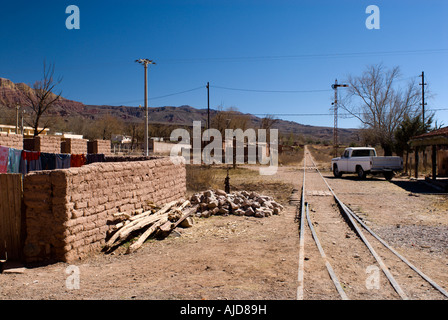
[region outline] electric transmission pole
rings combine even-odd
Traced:
[[[333,139],[334,157],[338,157],[338,109],[337,102],[338,104],[337,88],[340,87],[348,87],[348,85],[346,84],[338,84],[337,78],[334,83],[331,87],[334,89],[334,102],[332,103],[334,108],[334,122]]]
[[[148,139],[149,139],[148,134],[148,91],[147,74],[148,64],[154,64],[156,63],[151,60],[147,59],[138,59],[134,61],[141,64],[144,66],[144,88],[145,116],[145,123],[144,152],[145,156],[149,156]]]
[[[423,73],[419,76],[422,78],[422,83],[419,84],[422,86],[422,104],[421,102],[422,108],[422,122],[425,127],[425,105],[427,105],[427,103],[425,103],[425,85],[428,85],[425,82],[424,76],[424,72],[421,72]]]
[[[424,73],[422,70],[422,74],[420,76],[422,79],[422,83],[419,84],[422,86],[422,104],[421,102],[422,110],[422,122],[424,133],[426,133],[425,114],[425,105],[428,103],[425,103],[425,85],[426,85],[424,77]],[[422,153],[423,157],[423,161],[424,169],[426,170],[427,161],[426,156],[426,148],[423,148]],[[416,168],[418,165],[418,161],[416,164]],[[416,153],[418,152],[417,150]]]
[[[209,91],[209,82],[207,82],[207,87],[206,85],[207,91],[207,129],[210,129],[210,108]]]
[[[18,102],[16,105],[16,126],[15,133],[17,134],[20,132],[18,131],[19,125],[19,111],[20,107]]]

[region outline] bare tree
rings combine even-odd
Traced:
[[[391,69],[387,69],[381,64],[369,66],[365,72],[360,76],[355,77],[349,76],[347,81],[349,85],[346,96],[341,101],[340,106],[349,113],[361,121],[365,130],[369,131],[369,136],[384,149],[386,155],[391,155],[393,150],[394,142],[394,133],[406,115],[412,118],[419,112],[420,92],[415,80],[411,80],[404,89],[400,88],[395,85],[400,77],[400,70],[398,66]]]
[[[265,117],[261,119],[261,129],[265,129],[268,130],[272,128],[274,124],[275,124],[280,120],[276,119],[273,115],[266,115]]]
[[[244,131],[249,127],[250,123],[250,116],[246,114],[239,112],[237,108],[233,107],[228,108],[225,110],[223,110],[222,106],[218,106],[218,111],[215,116],[211,120],[211,128],[214,128],[218,130],[224,135],[225,133],[225,129],[240,129]]]
[[[59,78],[56,82],[54,79],[54,64],[51,64],[47,67],[45,60],[43,66],[43,79],[39,81],[36,81],[32,88],[25,86],[20,86],[19,89],[20,94],[25,102],[25,107],[28,107],[31,113],[30,116],[30,121],[28,124],[32,126],[34,130],[34,136],[38,135],[48,127],[48,118],[43,124],[40,129],[40,123],[44,115],[50,111],[61,97],[61,91],[57,94],[53,93],[57,85],[61,83],[62,78]]]
[[[144,141],[144,124],[140,122],[131,122],[126,124],[123,132],[131,137],[131,150],[134,150],[134,147],[139,144],[140,141]]]

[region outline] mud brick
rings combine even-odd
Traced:
[[[82,201],[80,202],[76,202],[75,205],[75,209],[78,209],[87,208],[87,201]]]

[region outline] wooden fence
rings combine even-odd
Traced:
[[[0,260],[21,260],[22,252],[22,210],[22,174],[0,174]]]

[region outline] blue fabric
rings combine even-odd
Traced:
[[[21,156],[22,150],[11,148],[9,150],[8,167],[7,172],[10,173],[20,173]]]
[[[41,156],[41,164],[42,170],[52,170],[56,169],[56,154],[50,153],[43,153],[42,151]]]
[[[56,158],[56,169],[61,169],[70,168],[71,155],[69,154],[55,154]]]

